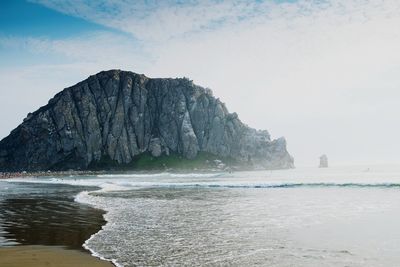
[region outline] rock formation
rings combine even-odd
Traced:
[[[287,152],[285,138],[271,140],[268,131],[258,131],[247,126],[240,121],[236,113],[229,113],[224,104],[213,96],[211,90],[195,85],[188,79],[154,79],[130,72],[115,70],[101,72],[55,95],[47,105],[28,115],[21,124],[0,142],[0,171],[24,171],[79,169],[89,169],[92,164],[107,159],[121,165],[133,163],[136,158],[146,152],[156,157],[173,153],[189,159],[194,159],[201,151],[221,157],[233,159],[239,163],[266,168],[293,168],[293,159]]]
[[[328,168],[328,158],[325,154],[320,156],[320,161],[319,168]]]

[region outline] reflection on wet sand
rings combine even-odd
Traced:
[[[74,249],[83,250],[82,245],[90,236],[100,230],[101,226],[105,224],[103,217],[104,212],[94,208],[74,202],[73,196],[84,188],[82,188],[60,185],[23,185],[26,187],[33,187],[28,190],[20,187],[19,192],[12,195],[8,195],[4,199],[0,199],[0,227],[2,230],[2,235],[6,240],[15,242],[24,245],[41,245],[62,246]]]

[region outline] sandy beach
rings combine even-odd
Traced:
[[[104,261],[94,257],[87,253],[74,250],[65,249],[61,247],[49,246],[16,246],[18,247],[0,248],[0,266],[7,267],[44,267],[42,266],[51,267],[109,267],[114,266],[112,263]]]
[[[78,266],[114,266],[110,263],[100,260],[92,256],[87,251],[83,249],[82,245],[90,236],[99,231],[105,222],[102,216],[104,212],[86,205],[82,205],[75,202],[73,197],[85,188],[81,187],[75,188],[71,186],[57,185],[52,186],[37,184],[5,184],[0,182],[0,267],[21,267],[68,266],[73,267]]]

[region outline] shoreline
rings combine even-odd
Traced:
[[[79,267],[115,267],[115,265],[108,261],[103,260],[93,256],[89,253],[80,251],[67,249],[63,247],[53,246],[36,246],[28,245],[26,246],[0,247],[0,266],[14,267],[18,267],[22,266],[27,267],[40,267],[44,266],[51,267],[72,267],[70,266]]]
[[[214,169],[195,169],[191,170],[175,169],[153,170],[143,170],[133,170],[129,171],[125,170],[112,170],[90,171],[91,170],[83,171],[74,170],[66,171],[45,171],[25,172],[27,171],[19,172],[0,172],[0,180],[5,179],[19,178],[38,177],[52,177],[75,176],[91,176],[109,174],[118,174],[141,173],[148,174],[169,172],[180,173],[187,173],[194,172],[198,173],[209,172],[215,172],[228,171],[232,172],[232,170]],[[245,169],[242,171],[246,171]]]
[[[27,177],[46,177],[55,176],[57,177],[74,175],[89,176],[102,174],[109,173],[106,171],[49,171],[27,172],[23,171],[25,172],[0,172],[0,179],[20,178]]]
[[[69,189],[65,189],[65,191],[54,190],[54,192],[41,191],[36,188],[35,194],[42,192],[46,195],[45,201],[41,195],[26,199],[22,198],[14,205],[13,195],[9,201],[6,197],[0,205],[8,208],[4,211],[14,215],[7,220],[11,221],[17,221],[24,225],[29,225],[30,233],[25,233],[25,230],[21,230],[18,224],[8,224],[11,228],[6,230],[14,240],[24,240],[16,242],[20,244],[0,246],[0,266],[14,267],[15,266],[37,267],[48,266],[63,267],[72,266],[105,267],[116,266],[112,262],[97,255],[91,250],[85,246],[85,242],[98,232],[108,222],[104,220],[105,210],[99,209],[91,205],[86,205],[75,200],[76,196],[83,192],[81,188],[74,192]],[[22,210],[31,209],[33,205],[36,208],[39,204],[41,207],[40,212],[28,213],[22,212],[18,212],[22,207]],[[9,173],[4,179],[23,177],[28,177],[26,173]],[[66,176],[65,172],[49,173],[34,173],[37,174],[46,174],[42,176]],[[54,205],[60,205],[58,209],[54,209]],[[60,196],[64,202],[60,204]],[[87,175],[94,172],[84,172]],[[62,229],[69,229],[68,233]],[[83,220],[86,224],[81,226]],[[29,190],[29,185],[24,185]],[[61,214],[69,214],[67,217]],[[73,218],[68,222],[69,217]],[[58,215],[58,219],[53,218]],[[10,238],[5,235],[5,239]],[[76,175],[78,172],[72,172]],[[83,172],[79,172],[81,176]],[[34,223],[38,221],[39,217],[39,223]]]

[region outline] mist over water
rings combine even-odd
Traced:
[[[171,266],[175,265],[206,266],[327,266],[397,266],[400,261],[400,234],[397,230],[400,220],[400,166],[350,166],[324,169],[312,168],[300,168],[292,170],[225,173],[178,173],[107,175],[92,177],[34,178],[23,181],[44,184],[62,184],[99,186],[100,190],[87,190],[78,194],[75,200],[107,211],[105,218],[107,222],[103,229],[85,242],[84,246],[96,256],[111,260],[119,266]],[[19,180],[13,179],[11,185],[17,186]]]

